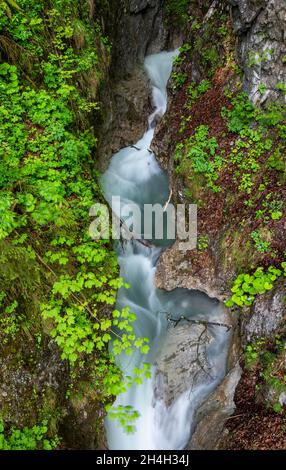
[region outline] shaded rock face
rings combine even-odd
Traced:
[[[232,415],[235,410],[234,395],[241,376],[241,369],[238,362],[233,369],[228,373],[222,382],[212,394],[205,401],[201,406],[197,412],[196,419],[198,423],[193,434],[187,450],[211,450],[220,446],[220,442],[222,441],[225,422],[228,417]]]
[[[273,290],[263,295],[258,296],[254,304],[248,313],[243,322],[242,321],[243,336],[246,342],[252,341],[259,337],[272,338],[275,333],[282,327],[285,326],[286,314],[285,295],[286,297],[285,287],[281,281]]]
[[[109,79],[101,94],[102,123],[98,133],[99,138],[98,157],[100,169],[105,170],[109,159],[113,154],[122,148],[136,142],[144,133],[147,123],[147,117],[150,110],[149,95],[150,97],[148,82],[142,67],[144,59],[147,54],[155,53],[165,49],[174,47],[174,43],[164,25],[162,0],[117,0],[111,4],[109,16],[106,20],[107,27],[106,32],[112,43],[112,52]]]
[[[285,61],[286,45],[286,4],[284,0],[228,0],[232,6],[234,31],[237,36],[238,40],[237,54],[239,62],[244,72],[244,87],[250,98],[255,103],[262,103],[270,99],[285,101],[285,96],[276,87],[278,83],[285,83],[286,79],[286,65]],[[266,89],[262,94],[259,90],[259,85],[265,85]]]
[[[70,370],[67,362],[62,360],[58,346],[45,333],[40,347],[36,347],[33,341],[24,336],[25,343],[20,337],[17,350],[7,348],[7,354],[0,356],[0,415],[5,415],[5,423],[16,428],[30,427],[40,423],[48,415],[51,430],[55,430],[61,438],[66,449],[94,449],[105,448],[103,423],[104,415],[104,407],[98,403],[97,397],[87,392],[91,387],[87,377],[80,377],[80,384],[74,383],[74,387],[86,387],[83,393],[68,399],[66,395],[71,383]],[[101,436],[98,430],[102,430]]]
[[[12,351],[6,355],[0,356],[0,414],[5,411],[5,421],[10,422],[16,427],[22,427],[29,422],[38,422],[39,406],[44,405],[48,409],[56,409],[64,399],[65,392],[69,383],[69,378],[68,369],[65,363],[61,360],[59,350],[53,341],[45,337],[42,348],[37,350],[34,349],[34,344],[26,338],[26,343],[24,346],[19,340],[18,347],[18,351]],[[18,355],[22,358],[19,363]]]
[[[167,47],[168,38],[168,34],[164,26],[163,15],[163,0],[121,0],[117,0],[113,7],[115,17],[109,24],[113,26],[109,33],[113,43],[112,54],[111,75],[117,79],[125,78],[132,74],[136,64],[142,63],[146,54],[159,51]]]
[[[122,148],[138,141],[143,134],[147,123],[149,93],[149,89],[147,80],[141,66],[137,66],[134,70],[132,75],[127,78],[109,84],[109,91],[104,95],[102,109],[104,109],[104,117],[100,137],[98,151],[99,168],[104,171],[107,167],[111,156]]]
[[[104,407],[98,405],[87,393],[82,397],[77,399],[76,397],[72,400],[70,405],[67,409],[66,415],[61,423],[60,430],[60,434],[63,438],[67,448],[77,450],[102,450],[107,448],[105,432],[103,423],[105,415]]]
[[[235,412],[235,394],[236,388],[241,378],[242,372],[239,362],[241,352],[239,328],[238,329],[235,316],[231,315],[230,318],[233,324],[233,331],[228,355],[227,374],[215,390],[206,398],[198,409],[195,416],[196,424],[195,428],[188,445],[188,450],[209,450],[221,448],[225,448],[225,441],[228,433],[225,427],[226,420]]]

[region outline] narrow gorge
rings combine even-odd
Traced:
[[[131,435],[126,434],[110,419],[107,424],[108,442],[112,449],[184,449],[194,426],[193,417],[197,407],[222,379],[226,369],[227,355],[231,321],[217,303],[198,293],[181,289],[168,294],[163,291],[156,291],[154,284],[156,265],[162,249],[158,246],[141,246],[140,241],[132,240],[118,250],[122,278],[132,287],[119,291],[117,302],[119,310],[127,306],[138,314],[134,329],[138,336],[148,338],[150,342],[150,350],[147,357],[137,356],[120,358],[119,364],[125,372],[132,376],[134,367],[140,368],[147,361],[152,364],[154,380],[146,379],[141,385],[133,386],[123,397],[119,396],[115,404],[121,406],[133,406],[141,415],[136,424],[136,431]],[[141,208],[148,203],[165,205],[169,192],[167,178],[157,165],[154,155],[149,150],[154,132],[154,125],[164,114],[167,106],[166,95],[167,82],[171,72],[173,58],[177,57],[177,52],[163,53],[149,56],[145,60],[145,69],[151,82],[154,110],[149,119],[148,128],[142,139],[131,147],[123,149],[112,158],[110,165],[103,177],[103,186],[105,195],[111,206],[113,196],[120,196],[122,205],[117,215],[125,211],[127,217],[125,223],[129,225],[128,214],[131,202]],[[189,319],[205,322],[217,322],[218,326],[207,326],[203,323],[188,328]],[[167,328],[169,316],[176,323],[183,316],[180,326]]]

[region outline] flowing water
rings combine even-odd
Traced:
[[[147,247],[134,240],[126,242],[124,248],[118,244],[117,251],[122,277],[132,286],[128,289],[122,288],[118,294],[118,307],[128,306],[138,315],[134,327],[136,335],[150,339],[150,353],[142,357],[138,351],[130,357],[120,357],[119,362],[123,371],[131,376],[133,368],[146,361],[153,364],[153,377],[156,369],[156,356],[167,332],[168,324],[165,312],[170,312],[173,317],[183,315],[189,318],[219,321],[223,316],[219,303],[200,293],[179,289],[168,293],[156,289],[154,279],[157,261],[167,241],[160,241],[157,246]],[[168,409],[163,401],[155,398],[153,390],[154,380],[146,379],[142,385],[134,386],[116,399],[115,405],[131,405],[141,414],[136,423],[136,432],[128,436],[114,421],[106,419],[106,430],[110,449],[145,450],[151,449],[166,450],[175,450],[184,449],[192,432],[194,421],[194,412],[202,401],[217,385],[225,374],[228,340],[229,335],[224,328],[212,327],[212,333],[215,339],[207,350],[209,364],[211,365],[213,380],[196,386],[177,397]],[[154,109],[148,121],[148,128],[143,137],[132,147],[124,148],[113,156],[109,168],[103,176],[102,184],[106,199],[110,204],[112,196],[120,196],[122,205],[133,203],[140,207],[148,203],[159,203],[164,205],[169,195],[169,184],[167,176],[159,167],[154,155],[149,149],[154,133],[154,125],[167,109],[167,83],[171,73],[173,61],[178,51],[161,53],[149,56],[145,60],[144,66],[151,83]]]

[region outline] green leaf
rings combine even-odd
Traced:
[[[141,354],[148,354],[148,353],[150,349],[151,348],[147,345],[145,345],[141,347],[140,350]]]

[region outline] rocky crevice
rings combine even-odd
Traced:
[[[143,70],[143,62],[146,55],[177,47],[181,42],[180,34],[167,25],[164,16],[164,0],[121,0],[111,2],[105,23],[105,30],[112,43],[111,61],[109,75],[105,84],[100,93],[101,97],[102,121],[98,129],[99,142],[97,151],[100,169],[105,169],[111,156],[119,150],[139,140],[146,128],[148,115],[150,111],[151,104],[149,100],[150,94],[147,78]]]

